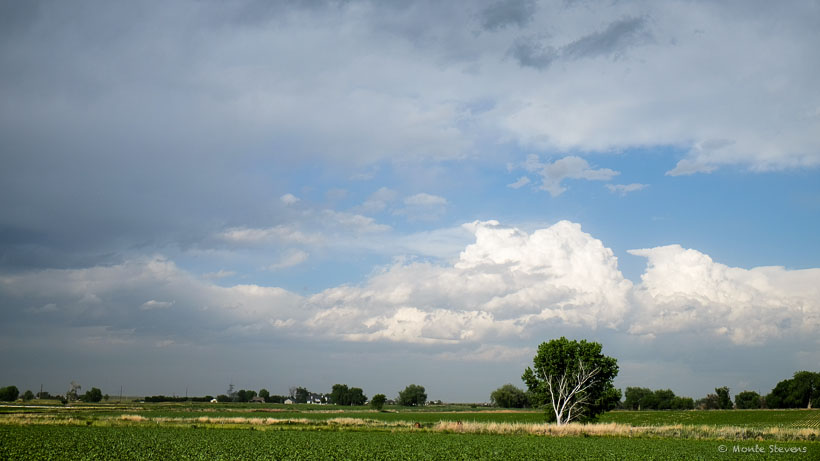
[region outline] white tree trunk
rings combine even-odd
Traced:
[[[557,425],[563,425],[581,416],[588,402],[588,397],[585,391],[595,383],[593,379],[599,372],[598,368],[588,369],[580,359],[577,371],[573,373],[566,372],[559,377],[548,375],[544,376],[549,388],[550,397]]]

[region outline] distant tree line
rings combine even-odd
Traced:
[[[154,396],[146,396],[142,401],[151,403],[172,402],[176,403],[189,402],[209,402],[214,398],[209,395],[198,397],[195,396],[191,397],[169,396],[161,395],[156,395]]]
[[[676,396],[672,390],[657,390],[653,391],[647,388],[633,387],[627,387],[624,393],[624,400],[622,404],[622,408],[632,410],[683,410],[696,408],[693,398]]]

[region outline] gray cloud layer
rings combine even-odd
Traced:
[[[819,41],[816,5],[808,3],[773,9],[765,4],[691,4],[675,2],[603,2],[592,8],[574,2],[486,2],[465,8],[438,2],[397,3],[371,2],[260,3],[178,2],[162,5],[82,2],[4,2],[0,68],[0,148],[4,165],[0,173],[0,264],[9,267],[73,267],[120,260],[122,248],[191,246],[223,227],[278,225],[282,204],[265,199],[286,193],[275,185],[306,160],[351,176],[379,162],[509,161],[497,146],[505,141],[535,152],[610,152],[636,146],[679,146],[690,151],[668,174],[680,176],[733,165],[757,171],[820,165],[820,104],[814,82],[819,70],[812,46]]]

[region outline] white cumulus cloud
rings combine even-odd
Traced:
[[[727,337],[736,344],[762,344],[774,339],[815,334],[820,328],[820,269],[788,270],[782,267],[760,267],[749,269],[731,267],[715,262],[707,255],[692,249],[684,249],[677,244],[649,249],[631,250],[630,253],[648,258],[648,268],[642,276],[642,281],[635,291],[636,305],[635,320],[630,329],[631,333],[655,335],[681,331],[700,331]]]
[[[315,329],[349,340],[363,341],[384,340],[418,343],[454,343],[517,336],[540,324],[551,322],[573,326],[617,328],[627,310],[627,296],[632,284],[619,272],[614,254],[598,240],[583,232],[579,225],[563,221],[530,234],[489,221],[469,224],[475,235],[475,243],[467,246],[454,264],[442,266],[424,262],[398,263],[373,276],[362,286],[343,286],[326,290],[310,298],[308,302],[319,310],[308,324]]]

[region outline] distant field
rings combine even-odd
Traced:
[[[604,414],[599,424],[556,427],[545,424],[542,410],[501,410],[462,405],[415,408],[391,407],[381,413],[364,407],[255,404],[153,404],[126,403],[118,404],[40,405],[0,405],[0,459],[424,459],[792,459],[809,460],[820,459],[820,410],[634,411],[617,411]]]
[[[793,427],[820,428],[820,410],[804,410],[731,410],[685,411],[614,411],[602,415],[599,422],[612,422],[637,426],[652,426],[676,424],[693,425],[705,425],[751,427]]]

